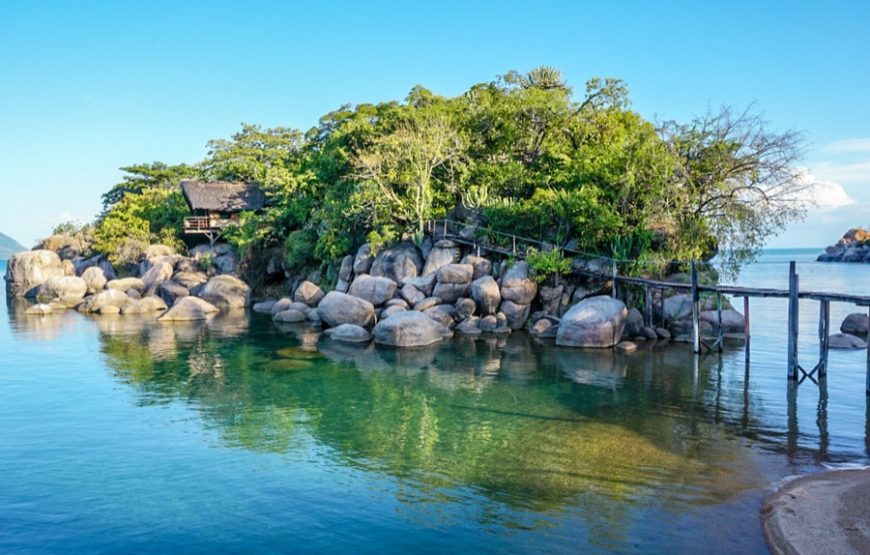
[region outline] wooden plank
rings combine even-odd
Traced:
[[[693,352],[697,354],[701,354],[700,312],[700,296],[698,288],[698,277],[694,260],[691,264],[691,280],[692,302],[692,332]]]
[[[799,300],[798,296],[799,282],[796,270],[795,262],[791,261],[789,265],[789,290],[787,344],[787,374],[789,380],[797,380],[798,366],[797,356],[798,346],[798,334]]]

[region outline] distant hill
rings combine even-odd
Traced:
[[[9,258],[13,254],[24,251],[29,250],[25,247],[10,237],[0,232],[0,260],[4,260]]]

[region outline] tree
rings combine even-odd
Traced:
[[[109,209],[123,198],[128,193],[138,194],[147,189],[156,188],[177,188],[180,181],[189,178],[195,178],[199,176],[199,171],[197,167],[184,164],[170,165],[160,162],[137,164],[121,168],[126,174],[122,178],[122,182],[114,186],[102,196],[104,211]]]
[[[662,126],[661,133],[676,161],[674,181],[662,200],[662,212],[672,214],[677,228],[676,240],[689,240],[699,248],[693,254],[695,258],[709,257],[719,251],[729,269],[736,269],[739,265],[755,256],[768,237],[782,231],[787,223],[803,217],[805,213],[807,193],[811,184],[799,178],[793,166],[803,153],[803,136],[795,131],[771,132],[762,116],[750,108],[739,112],[726,106],[717,112],[709,112],[687,124],[668,122]]]
[[[463,144],[457,132],[448,118],[440,114],[424,113],[400,122],[391,133],[377,137],[370,146],[357,152],[354,159],[355,176],[362,181],[355,198],[362,206],[370,211],[373,227],[388,229],[393,237],[404,232],[414,232],[419,235],[423,233],[426,221],[432,216],[435,199],[439,192],[452,193],[450,180],[451,164],[456,163],[463,153]],[[433,183],[439,170],[444,178],[440,183],[439,191],[434,189]],[[392,230],[392,223],[399,221],[399,229]]]

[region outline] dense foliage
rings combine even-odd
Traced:
[[[540,68],[526,74],[513,72],[448,99],[416,86],[404,101],[346,106],[328,114],[308,133],[286,128],[266,129],[250,124],[228,140],[211,141],[207,159],[194,165],[149,164],[126,167],[127,177],[104,196],[105,211],[97,224],[98,246],[122,261],[125,243],[153,238],[180,239],[180,219],[184,208],[176,186],[182,177],[261,181],[270,203],[263,213],[242,215],[241,223],[226,235],[245,257],[266,249],[283,251],[287,266],[301,270],[331,263],[365,241],[375,249],[403,238],[420,239],[428,219],[449,216],[459,206],[484,226],[596,254],[636,260],[701,260],[722,252],[735,266],[753,255],[766,238],[802,214],[801,183],[791,166],[801,152],[799,135],[771,133],[756,115],[724,109],[684,124],[669,121],[657,127],[631,110],[626,84],[614,79],[591,79],[578,99],[556,69]]]

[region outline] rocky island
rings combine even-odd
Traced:
[[[826,248],[824,252],[817,257],[817,261],[822,262],[846,262],[857,263],[870,262],[870,231],[862,228],[853,228],[846,232],[837,243]]]

